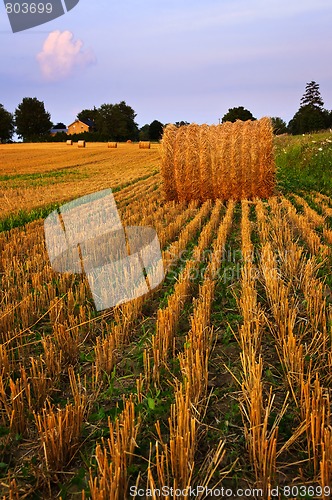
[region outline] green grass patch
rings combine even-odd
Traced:
[[[44,207],[36,208],[30,211],[20,210],[16,213],[10,215],[1,221],[0,222],[0,232],[10,230],[17,227],[23,227],[24,225],[39,219],[47,217],[52,211],[57,209],[61,205],[58,203],[54,203]]]
[[[332,191],[332,138],[331,134],[310,134],[303,136],[288,136],[275,139],[275,154],[277,169],[277,182],[278,186],[283,193],[307,191],[315,190],[325,194],[330,195]]]
[[[0,177],[1,188],[4,189],[27,188],[32,187],[38,187],[76,180],[80,180],[89,177],[88,174],[70,170],[63,169],[59,170],[40,173],[22,174],[16,174],[12,175],[8,174],[2,175]]]

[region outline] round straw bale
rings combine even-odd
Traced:
[[[108,148],[117,148],[118,146],[117,142],[108,142]]]
[[[146,141],[140,141],[139,144],[139,149],[150,149],[151,145],[150,142]]]
[[[84,140],[80,140],[79,142],[78,140],[78,147],[81,148],[85,148],[86,146],[86,142]]]
[[[132,140],[128,140],[126,141],[128,144],[132,144]]]
[[[275,164],[273,154],[273,130],[270,118],[263,118],[255,121],[242,121],[238,120],[234,123],[228,122],[216,126],[200,125],[192,124],[179,127],[168,125],[164,130],[161,152],[162,159],[161,168],[166,199],[181,201],[215,199],[219,198],[223,200],[232,199],[237,200],[256,197],[265,198],[273,194],[275,183]]]
[[[68,145],[73,145],[73,141],[71,140],[67,140],[66,143]]]
[[[177,190],[174,182],[175,176],[174,151],[175,153],[175,143],[177,128],[175,125],[170,124],[164,129],[163,138],[163,146],[161,150],[162,159],[162,163],[165,167],[163,174],[163,185],[166,197],[166,199],[171,200],[178,200]]]
[[[199,142],[200,146],[199,151],[199,184],[201,187],[200,194],[201,198],[205,200],[208,199],[213,191],[212,172],[212,162],[211,149],[210,145],[209,140],[210,127],[205,124],[199,127],[199,134],[200,132]]]
[[[192,124],[187,126],[186,143],[187,141],[186,161],[186,169],[190,168],[186,177],[186,196],[188,200],[196,199],[200,199],[201,182],[200,177],[200,152],[198,146],[200,138],[200,128],[197,124]]]
[[[275,183],[275,166],[273,150],[273,135],[271,121],[269,118],[265,117],[260,120],[259,137],[260,144],[265,146],[259,148],[259,172],[257,189],[263,198],[270,196],[274,189]]]
[[[177,131],[175,138],[174,165],[174,181],[176,189],[177,197],[178,201],[183,201],[187,200],[186,191],[186,153],[186,149],[187,127],[180,127]]]

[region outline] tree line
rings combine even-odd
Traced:
[[[162,136],[164,124],[156,120],[139,128],[135,120],[137,115],[131,106],[127,105],[125,101],[115,104],[103,104],[99,108],[85,109],[78,113],[77,119],[84,121],[88,120],[94,124],[93,132],[79,134],[81,138],[93,141],[109,141],[143,140],[158,141]],[[46,111],[44,103],[36,98],[25,97],[18,106],[13,114],[8,111],[0,103],[0,143],[11,142],[15,132],[24,142],[50,141],[63,141],[67,139],[67,134],[62,132],[51,137],[50,132],[52,128],[58,129],[66,128],[63,123],[53,124],[50,113]],[[317,83],[313,81],[306,84],[305,92],[300,101],[300,107],[288,124],[279,117],[271,117],[275,134],[289,133],[294,135],[327,129],[332,127],[332,111],[324,109],[324,103]],[[223,118],[221,122],[241,120],[256,120],[253,114],[242,106],[230,108]],[[184,121],[174,123],[178,126],[189,123]]]
[[[69,136],[75,139],[77,135],[82,138],[93,141],[108,141],[145,140],[158,141],[162,136],[164,124],[156,120],[140,129],[135,121],[136,114],[132,107],[122,101],[116,104],[103,104],[99,108],[85,109],[78,113],[77,120],[93,122],[93,132],[88,132]],[[53,138],[50,134],[52,129],[57,130],[66,129],[66,125],[62,123],[52,124],[50,112],[46,111],[44,103],[35,97],[25,97],[12,114],[0,103],[0,142],[11,142],[15,132],[24,142],[65,141],[69,135],[62,132],[57,132]]]
[[[293,135],[314,132],[327,129],[332,127],[332,112],[324,108],[324,103],[319,88],[319,84],[313,81],[306,84],[305,91],[300,101],[300,107],[288,124],[280,117],[271,117],[273,128],[276,135],[285,133],[289,133]],[[231,121],[233,122],[238,119],[243,120],[257,120],[250,111],[241,106],[229,109],[222,119],[222,122]]]

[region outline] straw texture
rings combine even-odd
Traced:
[[[139,144],[139,149],[150,149],[151,145],[150,142],[146,141],[140,141]]]
[[[164,183],[164,190],[167,200],[185,201],[196,200],[204,201],[208,199],[232,199],[237,200],[255,198],[267,198],[273,194],[275,183],[275,165],[273,151],[273,131],[270,118],[265,117],[256,121],[242,121],[238,120],[234,123],[229,122],[216,126],[201,125],[193,124],[177,127],[171,124],[165,128],[162,141],[162,156],[161,171]]]

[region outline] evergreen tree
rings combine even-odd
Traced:
[[[321,130],[328,127],[329,119],[329,112],[323,108],[324,103],[319,90],[319,85],[313,81],[306,84],[305,92],[301,99],[299,109],[289,123],[288,128],[292,134],[302,134]]]
[[[323,108],[324,103],[321,96],[319,88],[319,84],[313,81],[310,82],[306,84],[305,92],[301,99],[300,104],[301,102],[300,107],[304,107],[308,105],[313,106],[311,107]]]

